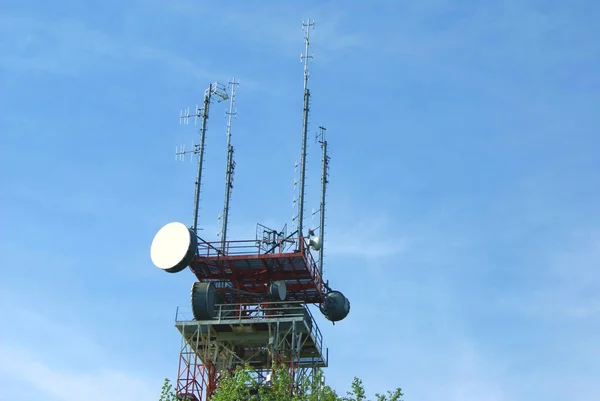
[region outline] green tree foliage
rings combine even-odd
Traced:
[[[376,396],[377,401],[402,401],[401,396],[402,398],[403,394],[401,388],[396,388],[394,391],[388,390],[386,395],[382,395],[377,393],[375,396]]]
[[[256,379],[251,374],[251,370],[246,368],[239,367],[232,375],[222,378],[219,382],[218,387],[211,399],[213,401],[229,401],[250,400],[252,393],[256,388]]]
[[[342,401],[366,401],[366,395],[362,381],[359,378],[355,377],[351,385],[351,391],[347,392],[347,396],[340,399]],[[396,388],[395,390],[391,391],[388,390],[386,394],[375,393],[376,401],[402,401],[403,394],[401,388]]]
[[[252,369],[246,366],[239,367],[231,374],[221,378],[217,389],[213,395],[211,401],[298,401],[367,401],[366,395],[362,381],[355,377],[351,385],[351,390],[347,392],[346,397],[341,397],[329,386],[322,384],[315,387],[315,383],[323,383],[322,371],[318,371],[313,381],[306,379],[300,382],[292,392],[292,380],[285,366],[280,366],[273,374],[268,384],[259,384],[256,376],[252,374]],[[403,394],[400,387],[385,394],[375,394],[376,401],[402,401]],[[166,379],[162,389],[160,401],[177,401],[177,397],[173,393],[171,384]]]
[[[361,380],[355,377],[351,385],[351,391],[347,392],[347,397],[342,398],[343,401],[365,401],[366,397],[364,387]]]
[[[161,389],[161,395],[159,401],[178,401],[176,396],[172,389],[172,385],[171,385],[169,380],[167,379],[166,378]]]

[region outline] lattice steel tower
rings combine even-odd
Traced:
[[[280,232],[258,224],[255,239],[230,240],[227,236],[227,224],[234,169],[231,123],[234,112],[233,104],[237,82],[232,79],[230,96],[224,86],[217,83],[211,84],[205,92],[203,106],[191,114],[189,110],[181,113],[181,119],[186,122],[192,117],[201,117],[200,144],[192,146],[191,151],[177,149],[176,154],[180,156],[190,153],[198,156],[198,167],[195,188],[193,221],[190,227],[178,222],[170,223],[162,227],[154,237],[151,247],[151,259],[156,266],[170,273],[179,272],[189,267],[197,279],[191,290],[191,308],[178,307],[175,325],[182,336],[176,391],[179,398],[197,401],[209,399],[218,387],[219,380],[238,366],[248,364],[255,370],[260,382],[267,381],[275,364],[286,364],[295,382],[313,377],[316,369],[328,366],[327,350],[324,346],[322,336],[308,305],[318,305],[322,314],[333,323],[348,316],[350,305],[348,299],[338,291],[332,291],[322,277],[325,198],[329,160],[323,127],[317,136],[323,151],[322,165],[319,238],[310,229],[305,237],[303,229],[306,171],[306,154],[310,96],[308,86],[309,34],[315,23],[310,20],[302,24],[305,35],[305,52],[301,57],[304,67],[304,98],[303,102],[300,186],[298,200],[297,229],[288,235],[286,225]],[[198,220],[204,147],[209,108],[213,98],[230,101],[227,126],[227,157],[225,201],[220,241],[209,242],[198,236]],[[313,252],[319,252],[318,265],[313,256]]]

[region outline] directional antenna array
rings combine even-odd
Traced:
[[[199,145],[192,143],[191,150],[186,150],[184,146],[176,148],[175,156],[183,161],[186,154],[198,156],[198,162],[197,175],[195,183],[194,211],[193,216],[193,221],[191,229],[195,234],[197,230],[200,195],[203,166],[203,161],[207,123],[210,105],[214,99],[219,103],[229,98],[226,87],[216,81],[208,86],[204,93],[203,107],[196,106],[195,112],[191,113],[189,108],[180,111],[180,124],[188,124],[190,120],[193,116],[195,125],[199,117],[201,121],[201,127],[199,131],[200,137]]]
[[[309,74],[308,69],[308,65],[309,61],[313,59],[313,56],[309,54],[310,36],[310,31],[311,27],[314,31],[315,24],[313,20],[308,19],[306,22],[302,21],[302,28],[305,32],[305,52],[300,54],[300,61],[304,63],[304,67],[305,83],[304,87],[306,90]]]

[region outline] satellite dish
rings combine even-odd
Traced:
[[[209,320],[214,319],[216,312],[216,306],[217,294],[215,285],[211,282],[195,282],[192,287],[191,292],[191,296],[192,312],[195,320]]]
[[[341,292],[337,291],[330,291],[325,297],[325,301],[320,306],[320,310],[325,317],[329,320],[333,322],[340,321],[344,319],[349,313],[350,309],[350,302]]]
[[[320,250],[322,245],[321,241],[319,237],[314,237],[309,240],[309,246],[313,248],[315,251],[319,251]]]
[[[283,301],[286,299],[287,293],[287,286],[285,282],[286,281],[273,281],[270,285],[269,292],[272,298],[277,301]]]
[[[198,242],[196,235],[186,226],[182,223],[178,222],[173,222],[165,225],[159,230],[152,241],[150,253],[151,259],[154,265],[159,268],[170,273],[176,273],[182,271],[190,264],[197,252]]]

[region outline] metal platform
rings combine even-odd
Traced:
[[[198,253],[191,263],[190,268],[200,281],[217,281],[226,283],[224,286],[256,294],[266,293],[265,287],[271,280],[281,280],[286,282],[287,290],[287,301],[301,301],[307,303],[322,303],[325,290],[324,283],[314,259],[309,249],[304,245],[304,241],[293,239],[294,243],[299,245],[297,250],[287,251],[290,240],[282,241],[267,249],[257,240],[214,242],[199,241]],[[265,299],[255,299],[259,302]]]
[[[214,364],[217,370],[230,369],[241,364],[248,364],[256,369],[270,369],[274,357],[281,362],[290,363],[301,368],[318,368],[327,366],[327,349],[324,349],[322,335],[310,311],[301,303],[283,303],[271,304],[265,307],[254,304],[225,304],[217,305],[218,311],[216,318],[212,320],[200,321],[193,320],[190,309],[178,307],[175,325],[185,340],[185,346],[190,348],[202,362]]]

